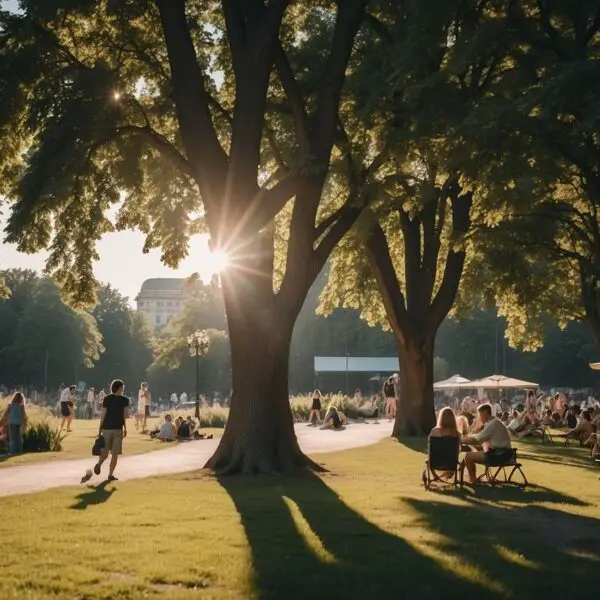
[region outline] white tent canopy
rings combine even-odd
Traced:
[[[596,370],[600,371],[600,362],[595,362],[597,363],[590,363],[590,365],[589,365],[592,370]]]
[[[466,383],[460,385],[461,388],[476,389],[536,389],[539,387],[537,383],[529,382],[501,375],[493,375],[488,377]]]
[[[457,374],[445,380],[434,383],[433,387],[435,391],[444,390],[450,390],[459,389],[462,384],[466,384],[471,381]]]

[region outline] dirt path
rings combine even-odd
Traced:
[[[198,469],[208,460],[216,448],[219,440],[202,440],[193,442],[177,444],[166,449],[145,454],[121,457],[116,473],[121,481],[165,474],[179,473]],[[60,461],[4,468],[0,470],[0,497],[41,491],[53,488],[78,484],[87,469],[93,466],[95,459],[91,458],[66,461]],[[296,433],[304,453],[313,454],[332,452],[374,444],[391,434],[391,423],[383,422],[378,425],[355,424],[342,431],[324,431],[304,425],[296,425]],[[127,452],[127,440],[123,451]],[[109,466],[105,465],[103,475]],[[94,477],[92,482],[100,478]]]

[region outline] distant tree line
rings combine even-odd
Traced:
[[[207,329],[210,341],[209,353],[199,363],[200,393],[228,395],[231,385],[230,347],[220,289],[193,278],[186,282],[188,299],[181,315],[159,331],[152,330],[143,315],[130,308],[125,297],[108,284],[97,289],[97,305],[89,311],[73,310],[62,301],[58,284],[31,271],[15,269],[1,273],[10,292],[8,297],[0,302],[0,385],[49,392],[52,398],[60,385],[80,381],[97,388],[104,387],[116,376],[126,379],[129,393],[133,393],[142,380],[148,380],[155,396],[168,397],[172,392],[193,394],[195,390],[195,362],[187,350],[187,336],[197,329]],[[594,337],[583,323],[572,322],[564,331],[550,321],[546,322],[545,346],[535,352],[525,352],[509,348],[505,338],[506,323],[492,310],[478,309],[459,319],[447,319],[441,326],[436,345],[436,380],[457,373],[473,379],[498,372],[510,374],[548,386],[593,387],[599,379],[587,364],[595,359]],[[328,391],[363,389],[365,393],[376,390],[379,384],[368,380],[375,374],[345,373],[314,376],[313,356],[395,356],[394,336],[378,327],[370,327],[355,309],[337,308],[327,317],[314,314],[328,277],[324,271],[312,288],[298,320],[293,337],[290,367],[290,393],[305,393],[317,385]]]

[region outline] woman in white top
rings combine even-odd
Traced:
[[[147,421],[150,411],[150,394],[148,389],[148,385],[146,382],[142,382],[138,394],[138,400],[136,416],[136,429],[138,429],[141,423],[142,433],[146,432],[147,428]]]

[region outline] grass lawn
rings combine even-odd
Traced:
[[[13,466],[58,460],[65,460],[91,457],[91,449],[98,432],[99,419],[89,420],[75,419],[72,424],[72,432],[67,434],[63,442],[63,450],[59,452],[31,453],[9,458],[4,455],[0,455],[0,469]],[[127,455],[141,454],[152,451],[165,449],[165,444],[151,438],[147,435],[136,431],[133,419],[129,419],[127,424],[128,432],[126,443],[126,449]],[[152,429],[162,421],[159,417],[148,419],[148,428]],[[223,429],[202,429],[202,433],[212,433],[216,436],[222,434]],[[60,427],[60,419],[51,419],[56,428]]]
[[[89,487],[68,488],[31,495],[0,499],[2,551],[0,555],[0,599],[65,600],[240,598],[297,600],[313,598],[374,600],[378,598],[588,598],[598,589],[594,569],[600,566],[600,483],[584,449],[542,446],[539,441],[521,442],[524,469],[532,485],[526,489],[480,487],[476,490],[425,492],[420,484],[425,442],[413,439],[408,445],[387,439],[376,446],[316,457],[331,471],[319,477],[218,479],[208,474],[196,473]]]

